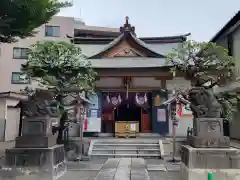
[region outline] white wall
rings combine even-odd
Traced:
[[[14,139],[18,136],[19,128],[20,112],[20,108],[16,108],[8,107],[7,110],[6,128],[5,131],[5,141],[9,141],[16,140]]]
[[[179,117],[177,118],[178,122],[178,126],[176,128],[176,136],[181,136],[179,137],[185,136],[183,137],[187,136],[187,131],[188,127],[192,128],[193,126],[193,118],[191,117]],[[169,113],[169,134],[171,137],[173,130],[172,124],[173,122],[170,115]],[[174,95],[170,94],[169,97],[170,98]]]
[[[97,80],[96,83],[96,87],[120,87],[122,84],[122,78],[117,78],[111,77],[107,78],[108,77],[104,78],[100,78],[100,80]]]
[[[161,80],[157,80],[153,77],[154,78],[150,77],[133,77],[132,80],[132,86],[135,87],[159,87],[160,89],[161,85]]]

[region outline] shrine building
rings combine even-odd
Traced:
[[[69,37],[73,43],[81,47],[82,51],[88,58],[92,64],[92,66],[98,74],[96,84],[96,96],[89,98],[92,102],[87,117],[89,119],[84,131],[107,133],[114,133],[114,126],[116,121],[139,121],[139,131],[143,133],[157,133],[163,135],[167,135],[171,134],[172,128],[171,118],[169,118],[168,109],[162,104],[171,96],[173,89],[185,89],[190,87],[190,82],[179,76],[174,77],[170,70],[170,66],[165,64],[165,56],[175,48],[178,48],[187,38],[188,34],[176,36],[164,37],[153,37],[139,38],[135,32],[135,27],[129,23],[129,18],[126,16],[125,24],[119,29],[119,33],[112,33],[104,34],[99,31],[98,35],[84,36],[79,36],[76,32],[73,37]],[[192,115],[182,107],[181,114],[182,122],[179,124],[178,135],[185,135],[188,126],[192,126]]]

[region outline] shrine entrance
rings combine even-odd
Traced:
[[[139,129],[141,129],[141,118],[142,108],[138,106],[134,103],[124,103],[126,104],[122,104],[113,111],[115,111],[114,114],[114,120],[117,121],[138,121],[139,123]]]
[[[105,92],[103,93],[102,94],[102,113],[101,117],[102,119],[101,123],[102,125],[101,132],[104,133],[115,133],[115,123],[118,122],[124,121],[125,122],[138,122],[139,126],[139,132],[146,133],[151,133],[152,131],[152,120],[151,116],[152,112],[152,105],[151,107],[152,101],[152,97],[151,92],[130,92],[127,94],[123,92]],[[128,95],[127,97],[125,96]]]

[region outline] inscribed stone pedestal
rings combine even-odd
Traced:
[[[66,171],[65,152],[64,145],[56,145],[56,136],[52,135],[52,126],[51,119],[47,116],[43,117],[28,117],[23,120],[23,127],[22,136],[16,138],[16,143],[15,147],[10,149],[6,150],[5,155],[5,166],[9,168],[13,168],[14,170],[24,168],[28,168],[37,175],[41,176],[43,175],[49,179],[56,179],[63,175]]]
[[[22,136],[16,138],[16,146],[14,147],[21,148],[31,148],[35,147],[40,148],[45,148],[50,147],[56,144],[56,135],[52,135],[52,121],[50,117],[29,117],[23,120]]]

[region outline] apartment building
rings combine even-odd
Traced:
[[[240,11],[228,21],[220,31],[216,33],[216,34],[211,40],[211,42],[214,42],[222,46],[227,49],[230,56],[233,56],[236,62],[236,67],[237,81],[231,83],[226,86],[216,89],[216,92],[234,92],[239,93],[240,91],[240,80],[239,82],[240,74],[240,24]],[[235,113],[234,111],[234,116],[233,121],[230,122],[230,128],[229,126],[230,133],[230,137],[236,139],[240,139],[240,135],[239,131],[240,123],[239,118],[240,112],[236,111]]]
[[[228,49],[229,53],[229,55],[234,57],[236,61],[236,70],[239,77],[240,73],[240,50],[239,52],[240,44],[240,11],[236,13],[234,17],[233,17],[225,24],[223,28],[219,30],[216,34],[211,40],[211,42],[214,42],[222,46],[227,49]]]
[[[103,27],[87,26],[83,20],[70,17],[66,17],[54,16],[49,22],[36,29],[37,33],[35,37],[31,37],[24,39],[22,39],[15,43],[9,44],[0,44],[0,92],[9,92],[7,91],[15,92],[19,92],[19,90],[23,89],[27,86],[37,86],[36,82],[28,80],[23,80],[23,75],[20,70],[21,66],[27,58],[28,47],[40,40],[70,41],[68,36],[72,36],[77,35],[83,37],[117,37],[119,34],[119,28],[109,28]]]

